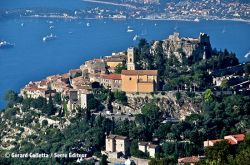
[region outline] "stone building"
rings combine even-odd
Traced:
[[[77,77],[82,76],[82,70],[80,69],[72,69],[74,70],[70,70],[69,73],[71,78],[73,78]]]
[[[83,71],[87,70],[87,71],[89,74],[104,73],[106,72],[106,65],[104,59],[94,59],[92,60],[86,61],[85,63],[80,66],[80,69]]]
[[[150,142],[139,142],[138,145],[138,149],[143,152],[146,153],[148,153],[150,157],[154,158],[157,152],[158,154],[160,150],[160,147],[157,145],[153,144]]]
[[[158,75],[158,71],[156,70],[136,70],[135,59],[135,49],[133,48],[128,48],[127,55],[127,70],[122,70],[121,77],[122,82],[121,89],[122,91],[127,92],[139,92],[146,93],[153,92],[157,90]]]
[[[69,98],[67,106],[68,110],[72,110],[78,107],[82,108],[84,109],[88,107],[88,101],[92,94],[91,93],[86,91],[80,90],[71,89],[69,92]]]
[[[121,90],[125,92],[135,92],[148,93],[153,92],[157,90],[158,75],[158,71],[156,70],[123,70],[121,74],[122,83]]]
[[[120,90],[121,86],[121,74],[101,74],[100,77],[100,84],[104,86],[105,88],[113,90]]]
[[[236,145],[241,142],[244,141],[245,137],[245,135],[243,134],[237,134],[235,135],[230,135],[224,136],[224,139],[220,139],[210,140],[204,141],[204,147],[213,146],[214,146],[215,143],[220,142],[224,140],[226,141],[231,145]]]
[[[194,156],[190,157],[186,157],[180,158],[178,160],[178,165],[193,165],[197,164],[200,160],[200,157]]]
[[[24,87],[20,92],[21,96],[23,96],[25,98],[33,98],[35,99],[39,97],[48,98],[51,94],[52,96],[54,95],[56,91],[54,90],[49,89],[50,83],[46,80],[40,80],[42,81],[32,82],[31,82]]]
[[[131,48],[128,48],[127,53],[127,70],[135,70],[136,69],[135,64],[135,50],[132,46]]]
[[[118,53],[112,53],[112,56],[110,56],[106,57],[105,61],[109,71],[112,72],[114,72],[115,67],[119,65],[125,65],[127,57],[125,53],[124,52],[120,52]]]
[[[106,142],[105,146],[106,148],[106,152],[117,153],[121,153],[125,155],[128,153],[129,149],[129,142],[128,138],[124,136],[114,135],[108,135],[110,136],[106,136]]]

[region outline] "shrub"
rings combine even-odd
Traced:
[[[176,95],[176,99],[178,102],[181,98],[181,93],[180,92],[176,92],[175,97]]]

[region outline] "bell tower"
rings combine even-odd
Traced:
[[[133,47],[129,47],[131,48],[128,48],[127,53],[127,70],[135,70],[135,49]]]

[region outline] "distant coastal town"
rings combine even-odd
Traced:
[[[55,9],[51,10],[35,9],[23,9],[1,10],[0,11],[5,18],[12,17],[17,15],[21,17],[45,18],[80,19],[137,19],[160,20],[172,20],[193,21],[198,22],[201,20],[226,20],[248,22],[250,21],[250,4],[248,3],[231,2],[223,1],[218,0],[214,2],[214,0],[198,1],[183,1],[177,2],[173,1],[171,2],[161,3],[158,1],[126,1],[119,3],[106,1],[102,1],[84,0],[83,3],[93,3],[100,4],[101,6],[92,8],[72,10],[59,10]],[[114,10],[112,10],[106,6],[114,6]]]

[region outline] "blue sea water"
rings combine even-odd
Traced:
[[[14,48],[8,49],[0,49],[0,69],[1,73],[0,84],[0,108],[4,107],[3,95],[6,90],[11,89],[18,91],[26,84],[30,81],[34,81],[42,79],[49,75],[68,72],[68,70],[79,67],[86,60],[103,56],[108,55],[115,51],[121,51],[127,49],[127,47],[135,45],[133,38],[136,34],[145,38],[149,41],[156,39],[163,39],[175,31],[180,32],[181,36],[188,37],[197,37],[201,31],[210,34],[212,46],[218,49],[222,49],[226,48],[231,51],[235,52],[240,60],[244,61],[244,55],[250,51],[249,39],[250,29],[250,24],[240,22],[226,21],[206,21],[196,22],[174,21],[159,21],[137,20],[70,20],[56,19],[22,18],[21,17],[9,19],[0,19],[0,39],[6,40],[15,44]],[[38,1],[28,0],[11,0],[1,0],[0,5],[0,9],[25,8],[42,6],[51,8],[58,7],[70,9],[76,9],[89,7],[93,7],[94,4],[84,3],[80,1],[56,0],[51,1],[49,0]],[[42,38],[51,33],[55,34],[57,37],[56,39],[48,42],[43,42]],[[127,26],[131,26],[135,31],[131,33],[127,32]],[[89,27],[86,26],[87,23],[91,23]],[[49,26],[55,26],[51,30]]]

